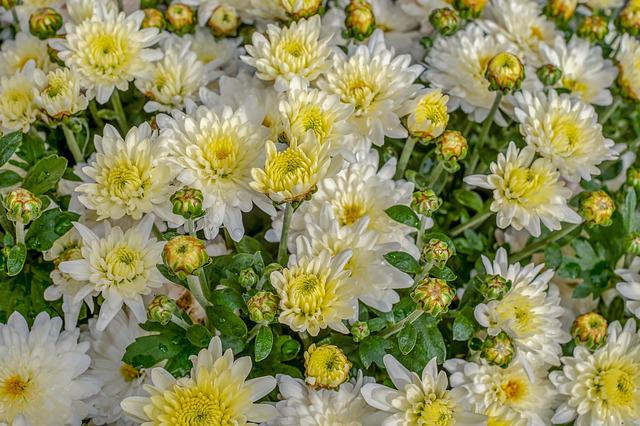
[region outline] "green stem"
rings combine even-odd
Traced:
[[[553,232],[545,237],[527,246],[519,252],[514,254],[510,259],[511,262],[518,262],[528,257],[534,253],[542,249],[551,243],[556,241],[566,236],[575,230],[582,226],[580,224],[572,224],[563,229]]]
[[[97,101],[93,100],[89,102],[89,110],[93,120],[100,130],[104,127],[104,123],[102,119],[99,117],[96,102]]]
[[[623,102],[621,98],[620,97],[616,97],[613,102],[605,111],[601,118],[600,122],[604,125],[617,109],[622,103]]]
[[[185,224],[188,234],[193,237],[196,237],[195,224],[193,219],[187,219]]]
[[[127,133],[128,127],[127,120],[124,111],[120,98],[118,90],[115,88],[111,97],[111,101],[114,111],[116,115],[116,121],[117,121],[123,136]]]
[[[211,306],[211,303],[205,298],[202,287],[199,277],[192,275],[188,275],[187,280],[188,286],[191,293],[198,303],[204,308]]]
[[[256,337],[260,329],[263,325],[264,324],[256,324],[249,332],[247,338],[247,343],[251,341],[252,339]]]
[[[464,223],[457,226],[450,231],[450,235],[454,237],[463,233],[467,229],[473,228],[481,224],[485,221],[492,216],[493,212],[490,211],[486,212],[477,214],[468,221]]]
[[[434,185],[438,180],[444,170],[444,166],[442,161],[438,161],[434,169],[431,171],[428,183],[427,182],[427,187],[431,189],[433,189]],[[438,191],[433,191],[436,192]]]
[[[71,152],[76,164],[84,163],[84,157],[75,137],[74,133],[68,128],[66,124],[62,123],[62,128],[68,147]]]
[[[293,212],[293,207],[291,203],[286,203],[285,208],[283,220],[281,236],[278,251],[277,260],[280,265],[286,266],[287,256],[288,256],[287,243],[290,225],[291,220]]]
[[[383,338],[388,338],[393,335],[401,331],[405,324],[415,322],[424,312],[424,311],[417,309],[407,316],[398,322],[391,326],[386,329],[380,336]]]
[[[472,126],[474,124],[472,120],[467,120],[467,124],[466,122],[464,129],[463,127],[462,135],[466,138],[467,138]]]
[[[493,103],[489,113],[483,124],[479,138],[477,142],[472,156],[467,174],[469,175],[473,174],[477,166],[478,160],[479,162],[480,153],[483,147],[486,138],[493,122],[503,96],[501,92],[497,92]]]
[[[407,165],[412,153],[418,139],[410,136],[406,141],[400,156],[397,166],[396,170],[395,179],[399,179],[403,178]]]
[[[23,221],[19,219],[15,221],[15,225],[16,243],[18,244],[22,243],[23,245],[25,241],[25,229]]]
[[[306,350],[312,343],[312,341],[310,335],[305,331],[298,333],[301,340],[303,344],[304,349]]]
[[[420,226],[416,239],[416,244],[419,250],[421,250],[424,245],[424,239],[423,239],[427,224],[427,216],[422,215],[421,220]]]
[[[191,327],[190,326],[187,322],[182,319],[174,314],[171,319],[171,322],[179,326],[185,330],[186,330]]]

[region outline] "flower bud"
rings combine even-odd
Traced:
[[[549,86],[553,86],[559,81],[562,76],[562,70],[559,68],[551,64],[546,64],[537,69],[537,75],[540,80],[544,85]]]
[[[591,43],[602,42],[608,33],[609,32],[607,20],[601,16],[597,15],[592,15],[584,18],[577,29],[577,35],[590,41]]]
[[[278,313],[279,298],[274,294],[266,291],[259,291],[247,301],[247,306],[250,320],[254,322],[266,324],[274,321]]]
[[[412,298],[424,312],[432,316],[436,316],[447,311],[449,306],[455,296],[455,290],[447,284],[447,282],[439,278],[425,277],[418,285],[412,293]]]
[[[511,289],[512,283],[511,281],[499,275],[487,275],[483,280],[480,285],[480,291],[486,300],[499,300]]]
[[[202,204],[203,202],[203,193],[198,189],[186,187],[174,193],[170,198],[172,205],[172,210],[174,214],[179,215],[188,220],[199,218],[205,214]]]
[[[370,331],[367,322],[361,321],[355,321],[351,327],[351,332],[354,342],[359,342],[363,340],[370,335]]]
[[[624,247],[625,252],[636,256],[640,256],[640,232],[635,232],[625,236],[623,241]]]
[[[7,218],[13,222],[20,221],[25,225],[41,216],[42,202],[39,198],[29,191],[22,188],[18,188],[7,194],[4,200],[4,206],[6,210]]]
[[[571,331],[574,340],[577,345],[583,345],[591,350],[595,350],[602,346],[606,342],[608,327],[607,320],[601,315],[595,312],[590,312],[579,316],[574,320]]]
[[[141,28],[157,28],[161,31],[165,29],[167,24],[166,20],[163,13],[159,10],[154,8],[147,8],[143,10],[145,16],[141,24]]]
[[[412,136],[420,138],[422,142],[427,142],[441,135],[447,126],[449,119],[447,104],[449,97],[442,94],[441,89],[434,89],[426,92],[408,103],[406,125],[407,129]]]
[[[615,209],[615,204],[611,197],[603,190],[588,193],[580,200],[579,213],[591,227],[595,225],[607,226],[611,224],[611,217]]]
[[[633,36],[638,36],[640,33],[640,4],[634,4],[633,2],[629,2],[620,12],[615,22],[617,27],[619,31],[628,33]]]
[[[448,8],[440,8],[432,11],[429,17],[429,20],[433,27],[441,34],[445,36],[451,35],[458,30],[460,23],[460,16],[456,10]]]
[[[468,145],[467,141],[461,132],[453,130],[446,130],[436,141],[436,151],[439,157],[448,162],[456,162],[465,158],[468,150]]]
[[[454,253],[451,247],[446,242],[439,239],[433,238],[426,243],[422,249],[421,258],[421,262],[431,264],[441,268],[445,265],[448,260]]]
[[[256,272],[251,268],[247,268],[240,271],[239,276],[239,281],[242,286],[247,289],[251,288],[258,282],[259,278]]]
[[[168,23],[167,28],[169,31],[179,35],[183,35],[191,32],[195,29],[196,21],[196,17],[194,12],[188,5],[181,3],[172,3],[165,12],[165,16]]]
[[[206,251],[204,243],[197,238],[189,235],[181,235],[173,238],[166,243],[162,253],[162,257],[165,265],[176,275],[180,278],[184,279],[195,271],[207,264],[209,260],[209,256]]]
[[[148,317],[150,321],[160,323],[161,325],[165,325],[169,323],[174,314],[178,309],[175,301],[169,297],[164,295],[157,295],[148,306]]]
[[[360,41],[364,40],[372,34],[376,27],[376,22],[372,7],[366,0],[352,0],[345,9],[346,19],[345,17],[346,35]]]
[[[510,363],[513,357],[515,350],[514,346],[508,335],[504,332],[500,332],[497,336],[488,336],[483,343],[481,349],[481,357],[488,361],[490,363],[505,369]]]
[[[486,4],[487,0],[454,0],[453,3],[455,8],[459,11],[462,18],[465,19],[476,18],[480,15],[484,8]]]
[[[436,211],[439,209],[442,204],[443,200],[437,196],[437,194],[432,189],[426,189],[428,190],[414,192],[412,197],[411,208],[419,214],[429,217]]]
[[[57,11],[49,7],[44,7],[36,10],[29,18],[29,29],[31,34],[42,40],[55,36],[57,32],[63,25],[63,18]]]
[[[637,191],[640,191],[640,169],[635,167],[631,167],[627,170],[627,174],[626,183]]]
[[[546,16],[557,19],[558,21],[563,22],[569,21],[573,16],[575,12],[577,5],[577,0],[548,0],[546,5],[544,9]]]
[[[524,66],[518,57],[508,52],[501,52],[494,56],[489,62],[485,73],[485,77],[489,82],[489,89],[495,91],[499,91],[505,95],[520,88],[522,82],[525,76],[525,71]]]
[[[345,382],[348,378],[351,365],[344,353],[340,348],[334,345],[323,345],[317,346],[313,343],[304,354],[306,382],[313,386],[323,388],[334,388]]]
[[[0,7],[1,5],[4,9],[9,10],[13,8],[15,6],[16,2],[15,0],[0,0]]]
[[[227,4],[223,4],[216,7],[213,12],[207,23],[207,25],[211,31],[212,34],[217,37],[231,37],[236,35],[241,22],[240,17],[237,11],[233,6]]]
[[[323,8],[323,0],[281,0],[286,10],[288,15],[295,20],[298,20],[302,18],[308,18],[312,16],[322,12]]]

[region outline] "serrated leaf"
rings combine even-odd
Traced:
[[[383,357],[392,346],[389,341],[379,336],[370,336],[361,342],[358,353],[363,364],[367,369],[374,362],[379,368],[384,368]]]
[[[394,251],[385,254],[384,256],[385,260],[398,269],[404,272],[411,274],[415,274],[419,272],[421,268],[418,262],[409,254],[405,252],[399,251]]]
[[[0,166],[4,165],[12,156],[20,146],[22,142],[23,136],[22,132],[18,131],[3,135],[0,139]]]
[[[69,231],[73,226],[73,222],[78,220],[79,215],[72,212],[62,211],[57,207],[45,211],[31,224],[25,238],[26,243],[29,248],[39,251],[44,251],[50,249],[55,241]]]
[[[11,247],[6,254],[6,262],[7,274],[10,276],[15,276],[19,274],[22,270],[26,259],[27,251],[26,246],[22,243],[18,243]]]
[[[273,345],[273,335],[271,329],[267,326],[262,326],[258,331],[255,340],[255,361],[259,362],[267,358],[271,352]]]
[[[415,328],[412,323],[407,323],[403,328],[398,334],[397,337],[399,350],[405,355],[409,354],[415,346],[417,338],[417,332]]]
[[[456,200],[462,205],[470,208],[476,211],[476,212],[480,212],[483,208],[483,202],[481,197],[478,193],[471,191],[463,189],[457,189],[453,194]]]
[[[562,262],[562,254],[560,248],[558,244],[552,243],[545,248],[544,255],[545,263],[548,268],[554,269],[558,269]]]
[[[199,348],[204,348],[208,346],[212,338],[211,332],[204,326],[200,324],[195,324],[188,328],[186,332],[186,336],[189,341],[195,346]]]
[[[23,182],[22,186],[37,195],[42,194],[54,188],[63,175],[67,165],[67,161],[65,158],[55,155],[51,155],[39,160],[27,174]]]
[[[395,205],[385,210],[385,213],[390,217],[397,222],[401,223],[414,228],[419,228],[420,224],[420,220],[416,214],[409,206],[403,205]]]

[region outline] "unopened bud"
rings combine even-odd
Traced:
[[[626,183],[637,191],[640,191],[640,169],[635,167],[631,167],[627,170],[627,174]]]
[[[422,249],[421,258],[421,262],[430,264],[442,268],[454,253],[453,249],[446,242],[436,238],[432,238],[426,243]]]
[[[13,8],[16,4],[16,1],[14,0],[0,0],[0,7],[1,5],[4,9],[9,10]]]
[[[466,139],[461,132],[453,130],[446,130],[436,141],[436,152],[441,159],[448,162],[456,162],[465,158],[468,150],[468,144]]]
[[[606,342],[608,327],[607,320],[601,315],[595,312],[590,312],[579,316],[575,319],[571,329],[571,333],[576,344],[585,346],[591,350],[595,350],[600,347]]]
[[[174,314],[178,309],[175,301],[167,296],[163,295],[157,295],[148,306],[148,317],[150,321],[160,323],[161,325],[165,325],[169,323]]]
[[[636,256],[640,256],[640,232],[636,232],[629,234],[625,237],[623,241],[625,252]]]
[[[448,308],[455,296],[455,290],[443,280],[438,278],[426,277],[418,285],[412,293],[413,300],[417,303],[421,310],[430,315],[435,316],[448,311]]]
[[[609,31],[607,21],[604,17],[597,15],[592,15],[584,18],[577,29],[578,36],[586,39],[593,43],[603,41]]]
[[[483,280],[480,286],[480,292],[486,300],[499,300],[511,289],[512,283],[510,280],[508,280],[500,275],[487,275]]]
[[[247,306],[250,320],[254,322],[266,324],[274,321],[278,313],[279,298],[274,294],[266,291],[259,291],[247,301]]]
[[[546,64],[537,69],[537,75],[540,80],[544,85],[549,86],[553,86],[559,81],[562,76],[562,70],[554,65],[550,64]]]
[[[501,332],[495,336],[488,336],[483,343],[481,349],[481,357],[489,362],[502,368],[506,368],[511,362],[513,358],[515,350],[514,346],[508,335],[504,332]]]
[[[179,215],[186,219],[190,220],[198,218],[204,215],[203,204],[203,193],[198,189],[186,187],[174,193],[170,198],[172,205],[172,210],[174,214]]]
[[[633,36],[638,36],[640,33],[640,4],[629,2],[620,12],[615,22],[618,29],[622,32],[626,32]]]
[[[347,37],[351,37],[361,41],[370,36],[376,28],[376,22],[372,7],[366,0],[352,0],[345,9],[346,18],[345,19],[346,32]]]
[[[361,321],[355,321],[351,327],[351,332],[354,342],[360,342],[370,335],[370,331],[367,322]]]
[[[477,18],[482,12],[486,4],[487,0],[454,0],[453,3],[455,8],[459,11],[462,18],[464,19]]]
[[[63,25],[63,17],[54,9],[49,7],[45,7],[36,10],[30,17],[29,22],[29,29],[31,34],[42,40],[55,36],[57,32]]]
[[[501,52],[494,56],[489,62],[485,73],[485,77],[489,82],[489,90],[498,91],[505,95],[519,89],[525,76],[525,71],[524,66],[517,56],[508,52]]]
[[[42,211],[42,201],[30,191],[22,188],[18,188],[7,194],[4,200],[4,206],[6,210],[7,218],[13,222],[20,221],[24,224],[27,224],[33,220],[37,219],[40,215]]]
[[[548,17],[556,19],[561,22],[565,22],[570,20],[573,16],[575,12],[577,5],[577,0],[548,0],[544,10],[545,13]]]
[[[245,288],[252,288],[258,282],[259,278],[256,272],[251,268],[247,268],[240,271],[239,276],[239,281],[241,285]]]
[[[168,23],[167,28],[169,31],[179,35],[183,35],[191,32],[195,29],[196,21],[196,17],[194,11],[188,5],[181,3],[172,3],[165,12],[165,16]]]
[[[581,199],[579,207],[579,213],[589,225],[594,226],[594,225],[607,226],[611,224],[611,218],[615,210],[615,204],[611,197],[603,190],[588,193]]]
[[[440,89],[434,89],[423,93],[416,98],[408,102],[408,106],[404,113],[408,113],[406,121],[406,125],[407,129],[411,135],[418,138],[424,143],[428,142],[442,134],[448,124],[449,118],[447,104],[449,97],[443,94]]]
[[[433,27],[441,34],[445,36],[451,35],[458,30],[460,23],[460,15],[456,10],[448,8],[440,8],[432,11],[429,17],[429,20]]]
[[[322,12],[323,6],[323,0],[282,0],[283,5],[288,15],[295,20],[303,18],[307,18]]]
[[[433,213],[439,209],[442,204],[443,200],[431,189],[426,189],[428,190],[414,192],[412,197],[411,208],[419,214],[430,217]]]
[[[167,23],[163,13],[159,10],[154,8],[147,8],[143,10],[145,15],[141,25],[142,28],[157,28],[162,31],[166,28]]]
[[[217,37],[230,37],[236,35],[241,22],[240,17],[237,11],[233,6],[227,4],[223,4],[216,7],[213,12],[206,25],[210,28],[212,34]]]
[[[304,354],[305,364],[305,381],[312,386],[322,388],[335,388],[346,381],[348,377],[351,365],[344,353],[340,348],[334,345],[323,345],[317,346],[313,343]]]
[[[167,242],[163,250],[162,255],[163,260],[168,269],[180,278],[183,279],[208,263],[209,259],[204,243],[196,237],[185,235],[181,235],[173,238]]]

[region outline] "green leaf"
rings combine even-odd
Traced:
[[[247,334],[247,329],[246,325],[242,319],[238,317],[234,311],[222,305],[216,305],[207,308],[207,314],[212,325],[221,332],[224,336],[231,336],[239,338],[244,338]]]
[[[0,173],[0,187],[3,188],[12,186],[17,184],[23,179],[20,175],[10,170],[2,170]]]
[[[558,275],[564,278],[574,279],[579,277],[581,270],[580,265],[574,262],[568,262],[562,264],[558,270]]]
[[[55,155],[50,155],[38,161],[27,174],[23,182],[22,186],[37,195],[42,194],[54,188],[63,175],[67,165],[67,161],[65,158]]]
[[[623,223],[624,229],[628,232],[635,232],[638,228],[638,219],[636,211],[637,203],[637,199],[635,190],[633,188],[629,188],[626,193],[621,213],[623,218]]]
[[[10,248],[6,256],[6,262],[7,274],[10,276],[14,276],[18,275],[21,271],[24,265],[26,259],[27,251],[26,246],[22,243],[18,243]]]
[[[412,323],[407,323],[399,333],[397,337],[399,350],[405,355],[409,354],[415,346],[417,338],[417,332],[415,328]]]
[[[378,336],[370,336],[361,342],[359,349],[360,358],[365,368],[369,368],[373,362],[380,368],[384,368],[383,358],[392,345],[388,340]]]
[[[578,263],[583,270],[589,270],[598,262],[598,258],[590,243],[583,239],[576,239],[571,242],[571,244],[575,250],[578,257]]]
[[[273,344],[273,335],[271,329],[267,326],[261,326],[258,332],[255,339],[255,361],[259,362],[267,358],[272,350]]]
[[[419,228],[420,224],[420,220],[416,214],[409,206],[403,205],[395,205],[385,210],[385,213],[390,217],[397,222],[401,223],[414,228]]]
[[[583,282],[584,283],[581,283],[575,287],[572,293],[572,298],[577,299],[585,298],[586,297],[593,293],[594,293],[595,288],[591,285]]]
[[[554,269],[558,269],[562,262],[562,254],[559,245],[555,243],[552,243],[545,248],[544,255],[545,263],[548,268]]]
[[[216,305],[221,305],[233,310],[237,309],[246,310],[246,305],[243,299],[241,294],[237,291],[233,289],[229,288],[224,288],[213,291],[210,298],[212,302]]]
[[[418,262],[409,254],[405,252],[399,251],[395,251],[384,254],[384,257],[391,265],[404,272],[411,274],[415,274],[419,272],[421,268]]]
[[[449,268],[445,266],[441,268],[437,267],[433,267],[429,270],[429,274],[434,277],[442,279],[446,281],[454,281],[457,277],[453,271]]]
[[[427,359],[437,358],[437,363],[443,363],[446,359],[446,346],[442,334],[436,325],[424,328],[422,331],[423,339],[424,337],[425,350],[427,355]]]
[[[79,215],[72,212],[63,212],[57,207],[44,211],[42,215],[31,224],[25,238],[27,246],[33,250],[42,251],[50,249],[55,241],[69,231],[73,227],[73,222],[78,220]]]
[[[208,346],[212,338],[211,332],[204,326],[200,324],[195,324],[187,329],[186,334],[187,339],[195,346],[199,348],[204,348]]]
[[[182,339],[175,339],[167,335],[158,334],[147,336],[139,337],[131,344],[127,348],[123,358],[124,362],[136,368],[149,368],[166,359],[171,358],[179,354],[182,350]]]
[[[478,193],[471,191],[463,189],[457,189],[453,194],[456,200],[462,205],[470,208],[476,211],[476,212],[480,212],[483,208],[483,202],[481,197]]]
[[[458,312],[454,321],[452,329],[453,340],[460,341],[465,341],[472,337],[475,330],[476,323],[473,314],[473,309],[469,307],[465,307],[465,308]]]
[[[294,359],[300,351],[301,347],[300,343],[298,341],[287,335],[281,335],[276,338],[274,347],[273,351],[274,353],[280,361],[288,361]]]
[[[18,131],[3,135],[0,139],[0,166],[4,165],[7,162],[20,146],[22,142],[22,132]]]

